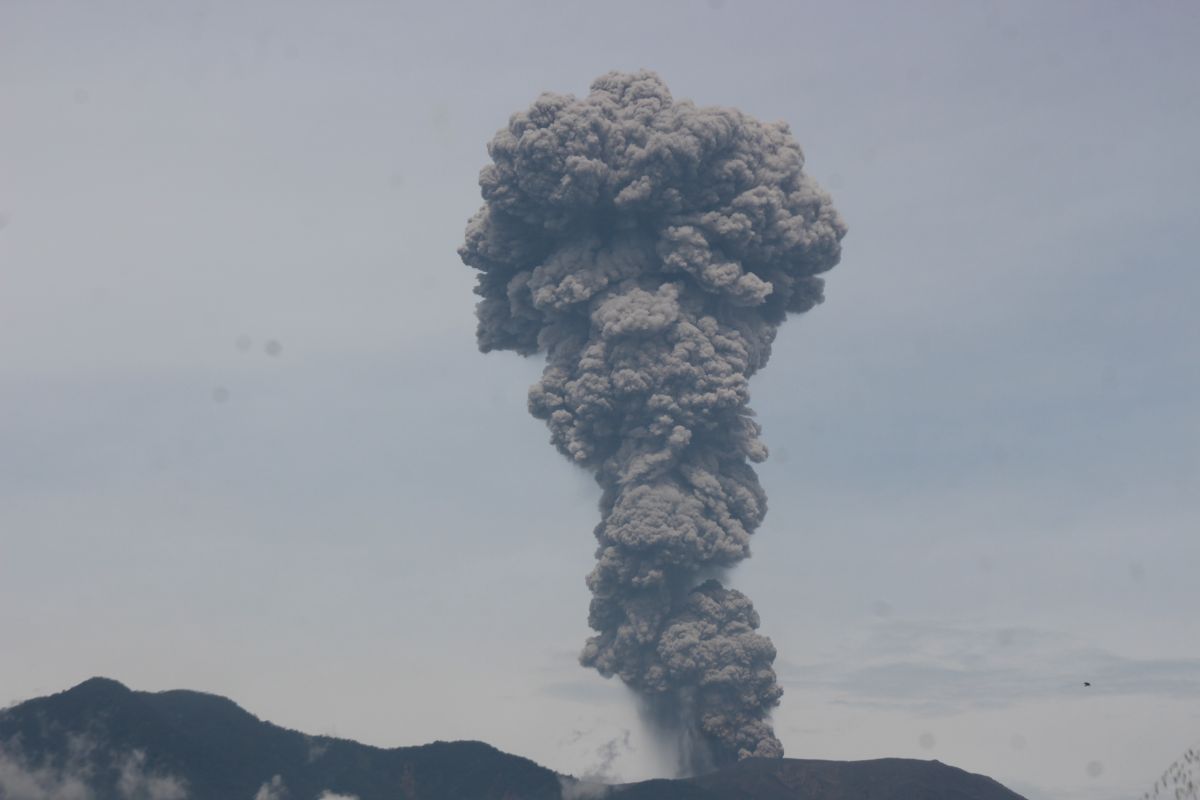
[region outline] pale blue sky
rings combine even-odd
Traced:
[[[851,228],[821,308],[786,325],[752,396],[774,456],[760,471],[772,509],[734,583],[752,596],[777,647],[786,693],[775,724],[791,757],[930,757],[993,776],[1033,799],[1134,796],[1200,736],[1200,466],[1197,182],[1200,178],[1200,7],[1190,3],[324,3],[3,2],[0,12],[0,703],[64,688],[97,673],[146,689],[185,687],[221,692],[279,724],[386,745],[478,737],[566,772],[587,770],[606,741],[633,731],[615,770],[630,779],[658,769],[623,690],[573,663],[584,638],[597,489],[553,451],[523,400],[540,364],[474,349],[472,274],[456,257],[491,134],[543,90],[579,93],[608,69],[654,68],[678,96],[788,122]]]

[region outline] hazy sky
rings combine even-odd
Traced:
[[[598,489],[554,451],[524,402],[541,362],[475,351],[471,272],[456,257],[491,134],[544,90],[578,93],[609,69],[656,69],[678,96],[788,122],[851,229],[822,307],[785,325],[770,364],[751,387],[772,457],[760,471],[772,508],[733,584],[751,595],[776,646],[786,695],[774,721],[790,757],[930,757],[997,778],[1031,800],[1135,796],[1200,736],[1200,348],[1197,184],[1200,180],[1200,7],[1194,3],[392,3],[0,2],[0,703],[53,692],[100,673],[140,689],[192,688],[222,693],[277,724],[389,746],[474,737],[576,774],[597,765],[603,744],[631,732],[614,768],[626,780],[658,770],[625,690],[574,663],[584,639]]]

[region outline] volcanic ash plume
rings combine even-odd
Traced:
[[[772,667],[775,653],[748,598],[711,577],[749,556],[749,537],[762,521],[767,501],[751,465],[768,455],[749,407],[748,380],[765,364],[778,326],[789,312],[805,312],[823,299],[821,274],[838,263],[845,226],[825,193],[804,173],[802,152],[785,124],[764,124],[728,108],[704,108],[673,100],[664,82],[652,72],[601,76],[585,99],[546,93],[494,137],[480,183],[485,204],[468,225],[460,256],[478,271],[478,341],[481,349],[548,354],[542,379],[529,390],[530,413],[546,421],[558,450],[594,473],[603,490],[596,566],[586,580],[592,592],[589,624],[594,630],[580,661],[631,686],[683,745],[686,770],[748,757],[783,755],[768,718],[782,693]]]

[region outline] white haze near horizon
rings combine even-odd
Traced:
[[[96,674],[142,689],[191,688],[224,694],[280,725],[383,745],[477,738],[562,771],[639,778],[661,771],[625,691],[574,664],[584,638],[597,489],[553,450],[523,401],[539,361],[475,352],[471,272],[456,257],[490,136],[542,90],[578,93],[609,69],[656,69],[679,97],[788,121],[851,229],[822,307],[786,325],[752,395],[773,457],[760,471],[772,508],[734,582],[752,597],[777,648],[786,694],[774,722],[791,757],[930,757],[996,778],[1032,799],[1133,797],[1200,736],[1200,451],[1197,299],[1200,6],[1188,3],[386,3],[6,2],[0,5],[0,704],[62,689]]]

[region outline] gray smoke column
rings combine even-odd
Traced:
[[[658,75],[610,73],[595,81],[587,98],[545,93],[493,138],[480,180],[485,205],[468,224],[461,260],[478,271],[479,348],[548,356],[542,379],[529,390],[530,413],[547,422],[554,445],[569,459],[593,472],[603,491],[596,566],[586,579],[593,594],[588,624],[596,631],[582,651],[581,663],[622,681],[642,696],[657,721],[679,738],[687,771],[748,757],[783,755],[768,718],[782,695],[772,666],[775,652],[749,599],[712,578],[750,555],[750,536],[763,520],[767,499],[751,465],[768,456],[749,405],[748,380],[767,362],[778,326],[788,314],[807,311],[823,299],[821,274],[838,263],[845,226],[828,197],[803,171],[803,154],[784,123],[764,124],[735,110],[675,101]]]

